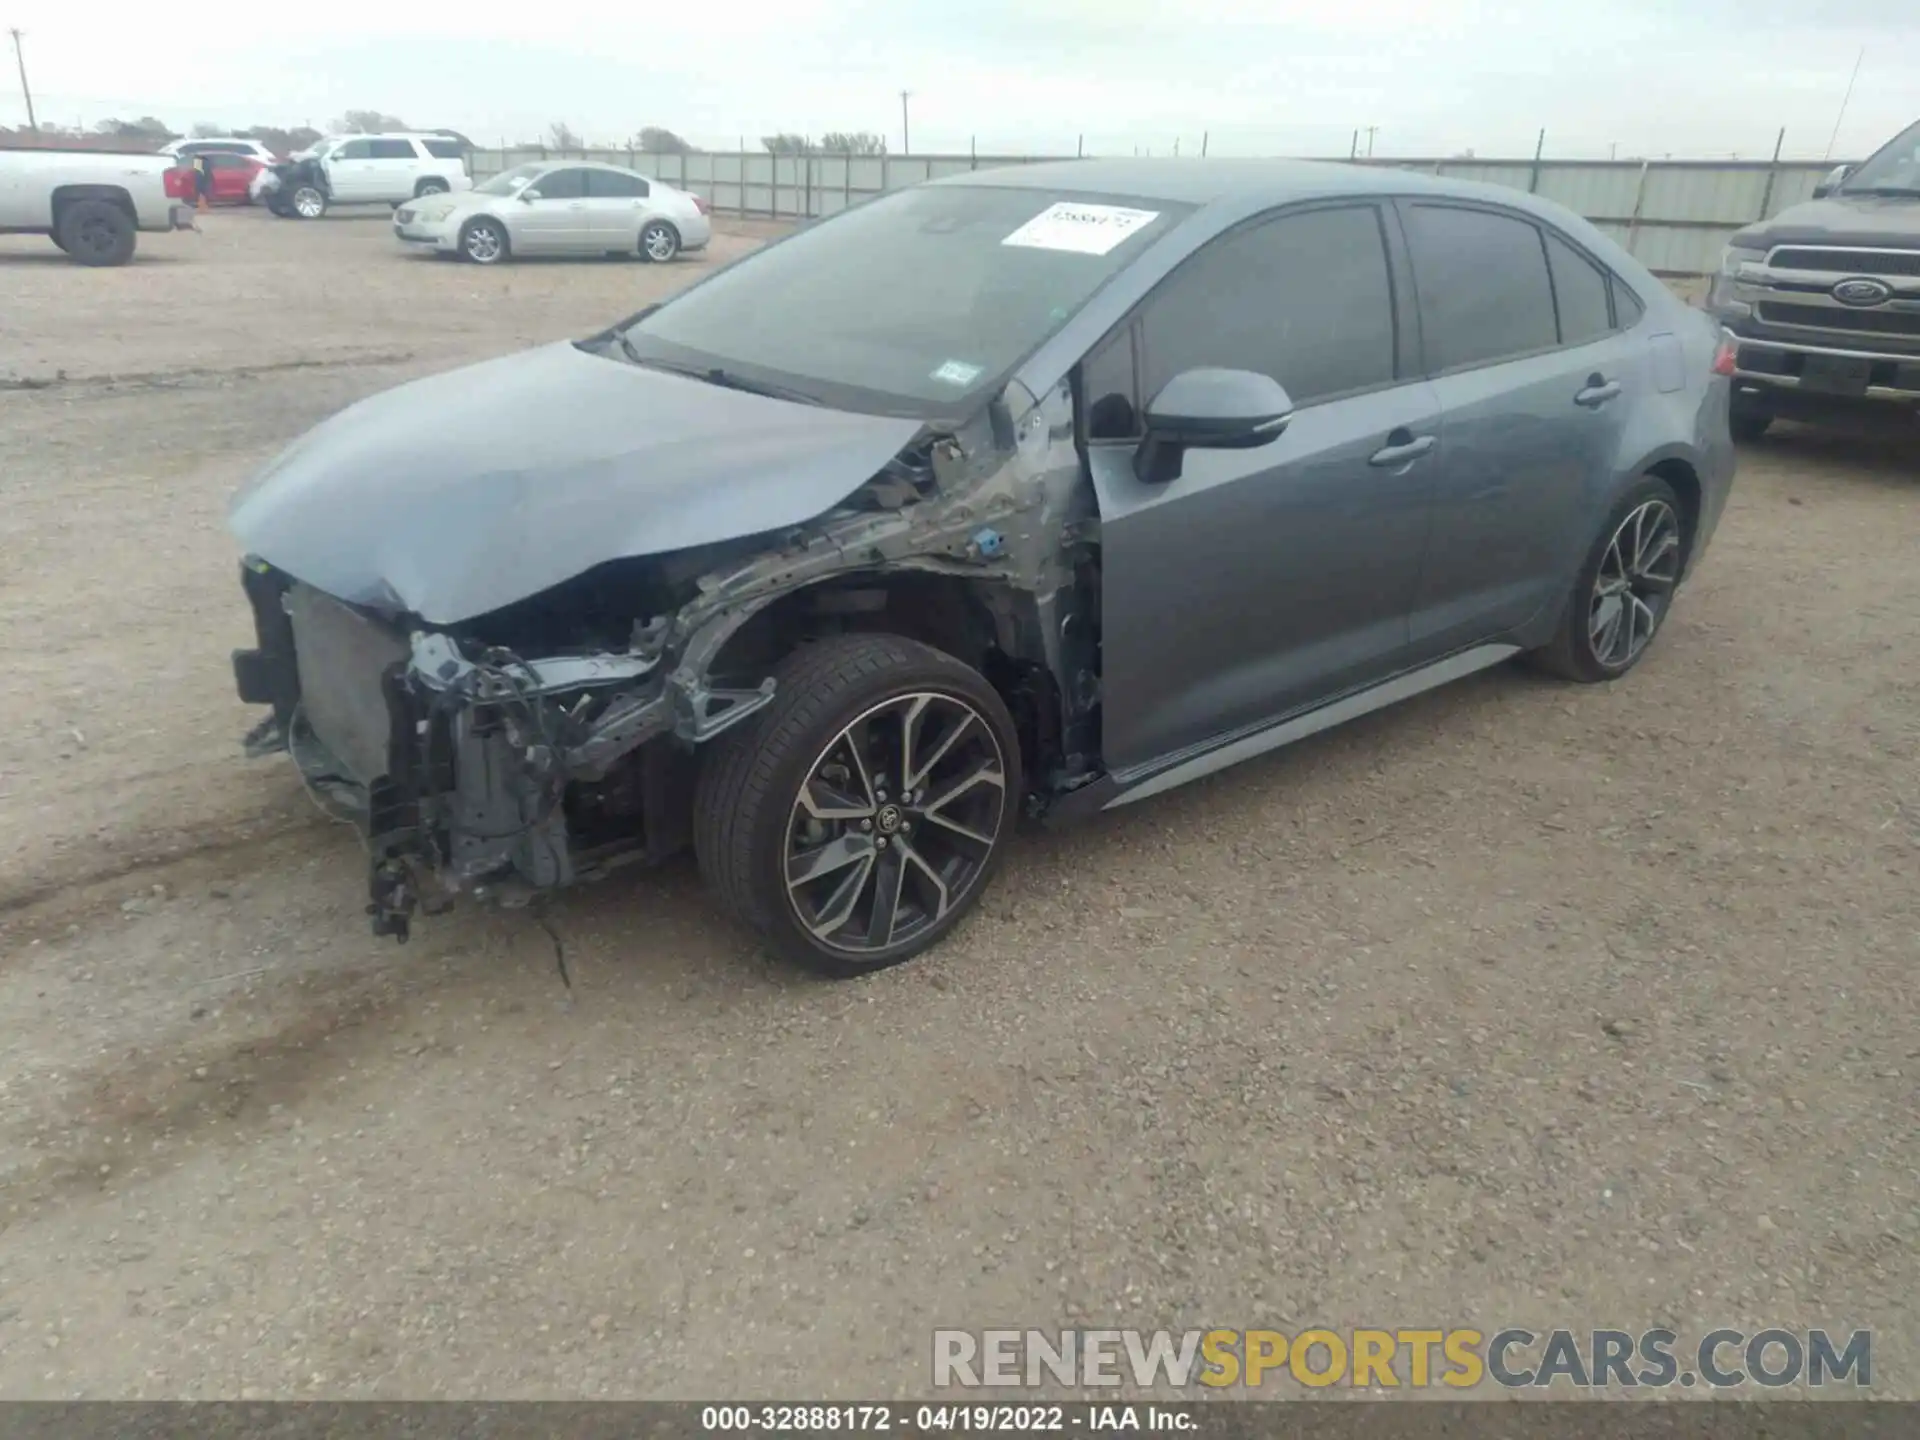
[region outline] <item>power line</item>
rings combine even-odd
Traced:
[[[30,130],[37,133],[37,123],[34,112],[32,98],[24,62],[24,55],[21,42],[23,33],[17,26],[9,29],[14,45],[22,90],[25,101]]]

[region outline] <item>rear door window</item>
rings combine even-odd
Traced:
[[[1438,373],[1483,365],[1554,348],[1559,341],[1554,298],[1541,232],[1533,223],[1513,216],[1477,209],[1421,203],[1407,207],[1407,229],[1416,280],[1428,370]]]
[[[1156,289],[1143,316],[1143,396],[1148,402],[1175,375],[1194,366],[1237,368],[1265,374],[1280,382],[1297,405],[1389,384],[1396,378],[1394,299],[1378,208],[1366,203],[1298,212],[1259,222],[1216,239],[1186,261]]]
[[[606,170],[586,170],[588,196],[595,198],[636,198],[648,196],[649,187],[646,181],[637,176]]]

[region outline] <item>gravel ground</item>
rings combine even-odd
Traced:
[[[1608,1326],[1873,1328],[1876,1394],[1920,1396],[1920,956],[1920,498],[1912,433],[1864,439],[1786,427],[1749,453],[1718,539],[1651,658],[1622,685],[1578,690],[1503,668],[1074,832],[1026,837],[980,914],[937,954],[862,984],[827,986],[773,964],[717,915],[686,865],[580,890],[555,910],[574,990],[528,916],[462,909],[396,949],[367,935],[357,841],[310,808],[285,764],[243,762],[226,652],[250,639],[222,507],[246,473],[326,413],[411,375],[595,328],[757,243],[729,231],[706,261],[465,267],[396,252],[380,216],[304,225],[223,211],[198,235],[144,236],[135,266],[91,273],[35,239],[0,239],[0,437],[0,1036],[0,1395],[27,1396],[849,1396],[925,1392],[934,1326]]]

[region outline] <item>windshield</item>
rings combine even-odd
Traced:
[[[474,187],[474,193],[489,195],[505,196],[514,194],[547,168],[545,164],[531,163],[518,166],[500,173],[484,183]]]
[[[881,197],[812,227],[717,274],[640,319],[625,332],[629,354],[637,359],[737,372],[841,405],[937,414],[955,411],[1012,369],[1077,311],[1100,286],[1192,207],[1017,188],[920,186]]]
[[[1885,190],[1920,194],[1920,122],[1916,122],[1847,177],[1841,188],[1846,192]]]

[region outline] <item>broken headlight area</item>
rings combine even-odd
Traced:
[[[755,690],[717,690],[672,669],[668,619],[635,620],[618,647],[605,634],[575,635],[576,644],[550,653],[527,653],[542,627],[522,614],[498,625],[513,647],[471,633],[409,626],[327,596],[251,559],[243,567],[243,583],[253,607],[258,646],[233,656],[240,698],[273,708],[246,741],[250,754],[289,752],[310,792],[328,811],[357,824],[370,853],[369,911],[375,933],[405,939],[413,912],[437,913],[465,891],[514,903],[601,873],[617,864],[659,862],[686,846],[690,826],[693,748],[770,700],[770,682]]]

